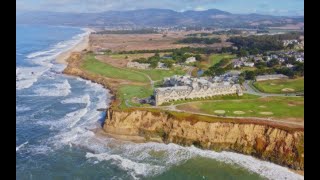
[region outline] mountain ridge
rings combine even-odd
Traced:
[[[289,18],[291,22],[296,23],[304,21],[303,17],[297,17],[275,16],[259,14],[235,14],[217,9],[210,9],[202,11],[197,11],[191,10],[180,12],[168,9],[158,9],[154,8],[152,9],[145,9],[122,11],[107,11],[96,13],[85,13],[63,12],[36,11],[21,13],[16,15],[16,23],[61,25],[82,26],[105,26],[144,27],[180,27],[184,26],[189,27],[224,27],[250,27],[252,23],[256,23],[256,21],[270,21],[269,26],[271,24],[280,25],[285,23]]]

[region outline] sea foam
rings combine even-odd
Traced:
[[[39,96],[67,96],[71,91],[71,87],[68,81],[69,80],[64,80],[64,82],[63,83],[59,83],[51,84],[50,87],[40,87],[34,90],[35,93]]]
[[[36,82],[39,80],[37,79],[52,68],[54,68],[54,64],[53,60],[60,54],[72,48],[77,44],[82,41],[83,38],[87,35],[88,35],[89,31],[85,31],[87,32],[73,36],[71,40],[60,42],[55,45],[48,50],[39,51],[30,53],[26,56],[29,60],[28,62],[35,66],[31,67],[20,67],[16,68],[16,89],[19,90],[29,88]],[[59,68],[60,72],[64,68]]]
[[[141,163],[132,161],[119,155],[106,153],[96,154],[91,153],[87,153],[86,156],[88,158],[95,158],[99,161],[107,161],[112,160],[112,163],[115,164],[122,169],[126,171],[135,179],[140,179],[136,176],[142,175],[143,176],[153,176],[162,172],[165,168],[166,167],[156,165],[152,165],[147,163]]]
[[[27,144],[28,144],[28,141],[25,142],[20,145],[16,147],[16,153],[18,151]]]

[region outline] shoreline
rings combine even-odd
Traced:
[[[76,52],[80,52],[84,50],[84,49],[88,49],[89,45],[89,37],[92,31],[93,33],[94,31],[94,30],[90,28],[82,28],[86,31],[83,33],[87,33],[81,40],[80,42],[74,45],[74,46],[67,50],[61,53],[57,56],[55,60],[57,63],[67,65],[67,59],[70,57],[71,53]]]
[[[110,91],[111,96],[114,96],[113,92],[108,87],[108,83],[105,78],[98,76],[92,76],[85,73],[78,69],[77,64],[73,65],[77,58],[72,60],[69,62],[65,61],[72,55],[73,52],[81,51],[87,47],[89,46],[89,35],[88,33],[79,43],[69,50],[61,54],[64,54],[64,58],[63,56],[58,60],[64,64],[68,65],[65,69],[63,73],[69,75],[73,75],[92,82],[100,84],[106,89]],[[130,141],[137,142],[142,141],[144,139],[140,137],[135,137],[119,136],[104,132],[101,128],[96,135],[106,135],[117,139]],[[304,176],[304,170],[296,170],[289,168],[285,166],[282,166],[293,172],[302,176]],[[110,104],[112,104],[112,98]],[[68,69],[67,73],[65,70]],[[68,67],[70,64],[72,66]],[[82,50],[80,49],[83,48]],[[244,153],[239,153],[242,154]],[[266,161],[269,162],[271,161]]]

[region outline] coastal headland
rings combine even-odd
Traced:
[[[163,49],[159,53],[161,57],[168,53],[166,49],[182,47],[186,44],[178,45],[173,43],[185,35],[178,36],[173,33],[168,33],[164,35],[159,34],[145,35],[102,35],[92,34],[85,37],[81,43],[71,50],[60,56],[58,62],[68,64],[63,73],[83,78],[102,85],[109,90],[112,95],[112,101],[107,111],[107,116],[103,128],[102,134],[121,139],[145,142],[152,141],[166,143],[175,143],[187,146],[193,145],[205,149],[211,149],[217,151],[227,150],[249,155],[297,170],[302,170],[301,175],[304,169],[304,141],[303,108],[303,97],[292,97],[299,98],[297,102],[290,97],[262,97],[246,94],[242,97],[230,96],[207,99],[213,106],[207,111],[205,105],[199,106],[203,101],[199,100],[176,102],[178,106],[173,103],[160,106],[153,106],[149,104],[141,104],[139,100],[152,96],[153,90],[165,77],[177,74],[182,75],[194,70],[187,67],[182,67],[166,70],[144,70],[128,68],[119,62],[128,62],[141,57],[149,57],[148,53],[154,53],[153,49]],[[219,59],[211,60],[213,55],[199,54],[209,60],[201,62],[201,68],[207,68],[222,60],[223,56]],[[147,45],[149,51],[143,52],[140,45],[135,53],[133,47],[142,41]],[[234,109],[229,109],[222,104],[234,102]],[[285,109],[289,106],[293,111],[278,111],[279,107]],[[243,109],[237,104],[247,104],[251,108]],[[221,42],[218,46],[228,46],[231,44]],[[218,105],[225,110],[212,108]],[[215,112],[226,112],[222,115]],[[112,44],[112,39],[117,39]],[[107,48],[102,47],[105,43]],[[257,101],[262,103],[253,104]],[[233,112],[232,116],[228,115]]]

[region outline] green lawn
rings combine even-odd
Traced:
[[[135,97],[140,98],[145,98],[150,96],[153,94],[153,90],[151,89],[150,85],[146,86],[126,85],[120,87],[117,92],[117,98],[121,101],[120,108],[126,108],[127,106],[125,102],[126,101],[131,106],[142,106],[142,105],[138,103],[135,103],[131,100]]]
[[[163,80],[163,78],[168,77],[175,75],[184,75],[186,72],[179,68],[180,69],[176,68],[178,69],[166,70],[155,69],[149,70],[136,70],[142,72],[149,75],[150,76],[152,80],[156,81],[159,80]]]
[[[216,64],[222,60],[222,59],[227,58],[233,58],[237,57],[235,55],[227,54],[214,54],[210,56],[209,59],[209,66],[215,65]]]
[[[253,84],[256,88],[262,92],[271,93],[282,93],[295,92],[299,92],[304,91],[304,78],[302,77],[303,78],[290,79],[272,80],[265,81],[255,82]],[[285,91],[287,87],[288,88],[287,91]]]
[[[122,79],[140,82],[149,82],[149,79],[144,75],[140,73],[127,69],[120,69],[99,61],[96,59],[95,59],[94,55],[90,54],[89,54],[85,56],[82,66],[85,70],[98,74],[111,78]]]
[[[218,115],[219,114],[228,116],[249,117],[266,117],[287,118],[291,117],[295,118],[299,118],[303,119],[304,115],[304,97],[265,97],[263,98],[236,100],[215,101],[207,102],[197,102],[180,105],[176,108],[181,109],[210,114],[214,114]]]

